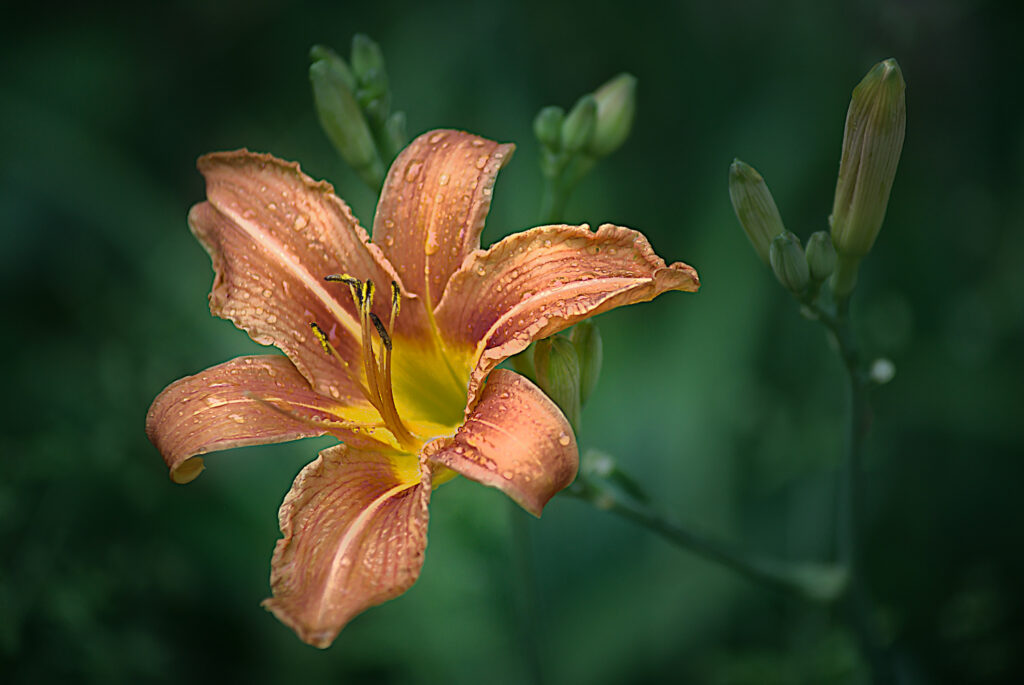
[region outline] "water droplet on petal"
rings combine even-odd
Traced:
[[[450,179],[449,174],[445,173],[442,173],[438,180],[439,185],[443,186],[447,185]]]
[[[563,446],[567,446],[571,443],[571,439],[568,434],[562,433],[558,439],[559,444]]]
[[[421,161],[416,160],[410,163],[406,170],[405,179],[408,182],[413,182],[419,174],[423,166]]]
[[[293,226],[294,230],[298,231],[302,231],[308,224],[308,219],[304,215],[300,215],[296,217]]]
[[[241,415],[237,414],[231,414],[230,417],[233,421],[239,424],[241,424],[245,422],[245,418]]]

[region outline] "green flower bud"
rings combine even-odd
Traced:
[[[884,218],[891,189],[903,146],[906,122],[905,83],[900,69],[895,59],[889,59],[875,65],[854,90],[847,115],[839,172],[831,218],[832,236],[837,251],[844,257],[860,259],[868,253],[876,238]]]
[[[593,391],[600,375],[603,358],[603,346],[599,328],[590,320],[584,320],[574,326],[570,334],[570,340],[575,348],[580,366],[580,398],[581,406],[586,403]]]
[[[535,347],[531,345],[521,352],[509,358],[508,362],[516,372],[536,382],[536,371],[534,363],[534,355]]]
[[[554,336],[536,343],[534,353],[534,361],[538,385],[562,410],[575,431],[579,425],[580,411],[580,366],[576,349],[566,337]]]
[[[378,130],[384,127],[390,110],[390,89],[382,52],[378,44],[364,34],[355,34],[352,43],[352,69],[359,86],[355,93],[357,99],[365,114]]]
[[[799,295],[805,292],[810,282],[809,267],[802,247],[799,238],[789,231],[785,231],[772,240],[770,248],[770,260],[771,266],[779,282],[788,290],[794,294]]]
[[[588,149],[589,154],[596,157],[604,157],[619,148],[628,136],[632,127],[636,106],[636,78],[629,74],[623,73],[610,80],[595,91],[594,96],[597,103],[597,118],[595,132]]]
[[[561,132],[563,148],[570,152],[578,152],[588,148],[594,136],[597,120],[597,101],[591,93],[581,97],[566,117],[563,123]]]
[[[561,147],[562,128],[565,116],[562,108],[555,106],[549,106],[541,109],[536,116],[533,123],[535,136],[542,146],[554,151]]]
[[[353,71],[360,84],[366,84],[376,81],[383,77],[386,85],[386,74],[383,53],[377,43],[364,34],[354,34],[352,42],[351,58]]]
[[[769,263],[771,241],[785,230],[781,217],[773,198],[762,177],[754,168],[736,158],[730,166],[729,179],[729,192],[734,211],[744,231],[758,255],[765,264]]]
[[[824,231],[818,231],[811,235],[806,248],[806,258],[809,269],[810,277],[813,282],[820,284],[830,276],[835,268],[837,256],[830,235]]]
[[[383,164],[379,156],[373,137],[351,88],[354,76],[340,57],[326,48],[314,48],[312,55],[314,61],[310,67],[310,76],[318,118],[326,134],[345,161],[372,187],[379,188],[384,174]]]
[[[346,62],[332,49],[323,45],[314,45],[310,50],[310,59],[312,64],[321,61],[325,61],[329,62],[335,75],[342,80],[349,91],[354,92],[358,86],[356,78]]]

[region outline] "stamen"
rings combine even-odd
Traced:
[[[389,353],[392,349],[392,342],[390,337],[382,322],[376,314],[371,312],[369,315],[379,335],[384,346]]]
[[[392,299],[392,305],[390,319],[388,328],[392,333],[394,330],[394,324],[397,316],[400,310],[400,305],[401,295],[399,287],[396,281],[391,281]]]
[[[384,426],[405,447],[411,449],[418,448],[418,443],[399,416],[393,393],[391,371],[391,357],[393,342],[389,329],[393,331],[396,318],[400,310],[401,294],[397,281],[391,281],[391,308],[389,326],[385,327],[378,315],[371,311],[376,287],[372,280],[362,281],[345,273],[325,276],[325,281],[346,283],[349,287],[361,320],[363,365],[366,378],[366,386],[360,385],[365,397],[380,415]],[[310,323],[311,327],[324,349],[347,366],[330,343],[326,335],[316,323]],[[374,328],[380,339],[380,347],[375,351],[372,334]]]
[[[363,304],[367,311],[371,308],[375,289],[375,287],[372,280],[368,280],[362,284],[361,297]]]
[[[333,356],[344,368],[348,368],[349,364],[341,356],[330,342],[328,336],[318,324],[314,322],[310,322],[310,326],[325,352]]]
[[[324,280],[330,282],[341,282],[348,285],[357,311],[362,308],[363,283],[358,279],[346,273],[341,274],[331,274],[324,277]]]

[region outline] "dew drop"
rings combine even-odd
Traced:
[[[441,141],[444,137],[443,133],[438,132],[431,136],[429,140],[430,144],[435,144]]]
[[[264,289],[261,295],[265,298],[270,298],[272,295],[272,291],[269,289]]]
[[[231,414],[230,417],[235,423],[241,424],[245,422],[245,418],[241,415],[237,414]]]
[[[567,446],[571,443],[571,439],[569,435],[562,433],[558,439],[559,444],[563,446]]]
[[[447,185],[450,179],[449,174],[445,173],[442,173],[438,180],[439,185],[443,186]]]
[[[269,324],[273,324],[277,322],[278,318],[277,316],[272,314],[272,315],[268,316],[267,319],[267,323]]]
[[[476,166],[479,170],[483,170],[489,160],[489,156],[483,155],[478,158],[476,162]]]
[[[406,170],[405,179],[407,182],[411,182],[415,180],[419,174],[423,166],[421,161],[416,160],[410,163]]]
[[[300,215],[296,217],[293,226],[294,230],[298,231],[302,231],[308,224],[308,219],[304,215]]]
[[[247,219],[251,219],[255,217],[256,215],[255,211],[250,209],[248,209],[243,212],[243,218]]]
[[[502,475],[506,480],[510,480],[515,476],[514,472],[510,470],[507,470],[502,473]]]
[[[267,209],[271,211],[276,211],[277,207],[276,203],[272,202],[267,204]]]
[[[478,266],[476,270],[476,273],[480,276],[482,276],[486,275],[486,269],[482,266]]]

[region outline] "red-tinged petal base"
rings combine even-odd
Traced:
[[[491,373],[476,406],[453,438],[429,444],[425,450],[427,458],[442,464],[471,479],[501,490],[535,516],[539,516],[546,503],[575,479],[578,466],[578,447],[570,424],[555,403],[529,380],[509,370],[499,369]]]
[[[171,479],[181,484],[193,480],[203,470],[203,460],[195,455],[242,446],[280,442],[337,432],[322,423],[314,423],[315,419],[328,416],[336,403],[315,393],[293,364],[286,357],[266,355],[238,358],[174,382],[158,395],[149,409],[146,426],[147,435],[161,453],[170,469]],[[289,415],[268,405],[268,401],[293,413]],[[339,430],[339,437],[348,433]]]
[[[320,457],[302,470],[282,504],[279,515],[283,539],[278,541],[272,563],[271,583],[273,594],[263,605],[308,643],[321,648],[329,646],[346,623],[366,609],[404,593],[418,577],[424,559],[431,477],[430,466],[422,461],[419,476],[412,456],[396,457],[410,463],[340,445],[320,452]]]

